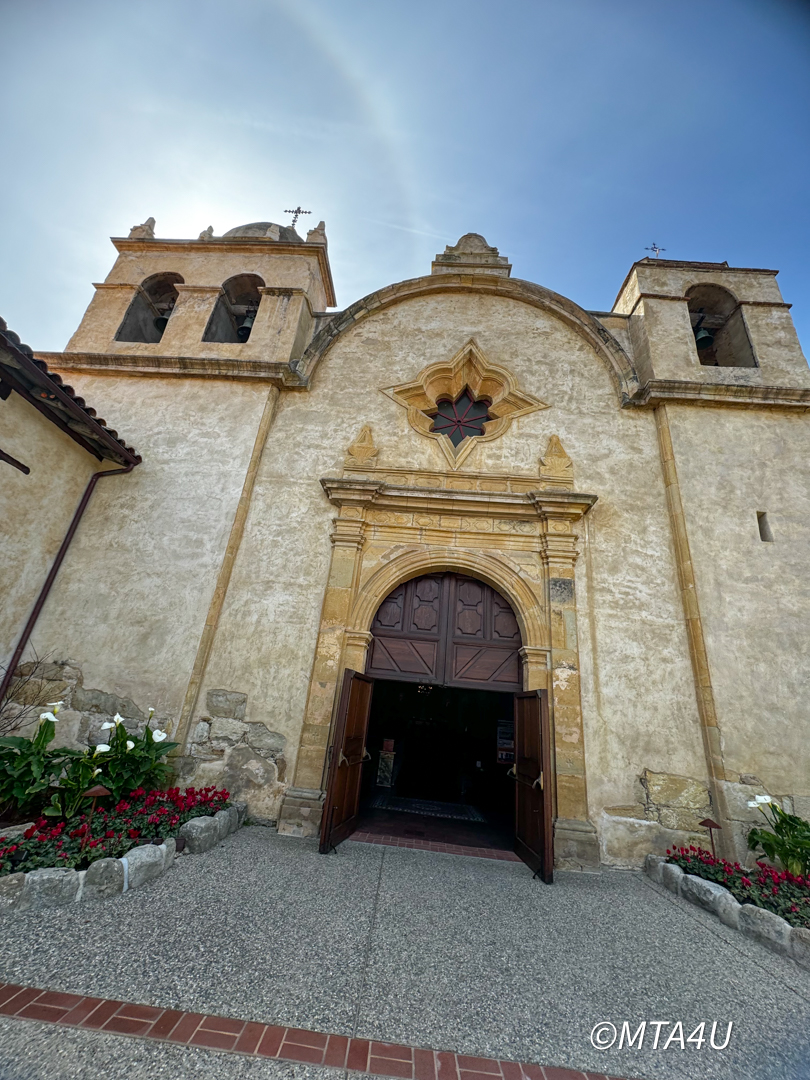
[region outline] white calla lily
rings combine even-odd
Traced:
[[[772,802],[772,799],[770,795],[756,795],[755,798],[757,804],[767,804]]]
[[[101,743],[96,745],[95,750],[96,753],[102,753],[110,751],[110,746],[107,744]]]
[[[158,729],[154,729],[152,732],[152,738],[154,742],[160,742],[164,741],[167,737],[167,732],[162,731]]]
[[[113,719],[114,724],[118,725],[124,722],[124,718],[120,714],[116,713]]]
[[[115,723],[108,721],[101,725],[101,730],[108,730],[116,727]]]
[[[150,707],[148,708],[149,720],[153,716],[155,712],[155,708],[154,707]]]
[[[134,748],[135,744],[133,741],[127,739],[126,746],[127,751],[131,751]]]
[[[99,768],[95,768],[97,769],[94,769],[93,774],[92,774],[94,777],[102,772],[103,771]]]
[[[60,701],[55,702],[51,703],[47,703],[47,708],[51,710],[56,714],[64,703],[64,701]]]
[[[758,808],[759,805],[757,801],[753,800],[749,800],[746,805],[750,808]]]
[[[57,718],[53,712],[45,712],[40,715],[39,719],[42,721],[46,721],[57,722]]]

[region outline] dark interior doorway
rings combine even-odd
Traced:
[[[388,680],[376,680],[366,741],[369,758],[362,766],[358,828],[366,833],[413,838],[470,847],[512,850],[515,836],[515,780],[508,774],[515,762],[513,694]]]

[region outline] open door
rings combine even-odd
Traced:
[[[326,854],[352,833],[356,827],[359,803],[362,763],[369,758],[365,746],[374,679],[346,668],[330,752],[326,796],[323,812],[319,851]]]
[[[516,829],[515,852],[546,884],[553,882],[552,787],[550,732],[547,690],[536,690],[515,694],[515,760],[514,773],[516,780]]]

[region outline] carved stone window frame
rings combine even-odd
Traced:
[[[521,390],[514,376],[506,369],[490,362],[473,337],[448,361],[439,361],[424,368],[413,382],[381,389],[384,394],[406,409],[409,424],[419,435],[435,440],[453,470],[457,469],[479,443],[489,442],[504,435],[516,418],[551,406],[536,397]],[[466,387],[475,400],[486,398],[491,402],[489,413],[492,418],[484,424],[484,435],[466,438],[456,447],[445,433],[431,431],[433,416],[441,399],[456,400]]]

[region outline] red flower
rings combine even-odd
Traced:
[[[25,839],[30,839],[34,836],[37,831],[37,825],[31,825],[23,834]]]
[[[746,887],[750,887],[751,885],[751,881],[748,877],[744,876],[742,876],[742,880],[741,878],[742,884]]]
[[[141,834],[139,829],[132,828],[128,830],[128,836],[133,839],[137,838]]]
[[[110,829],[105,832],[105,838],[113,838],[115,835],[115,831],[111,829]]]

